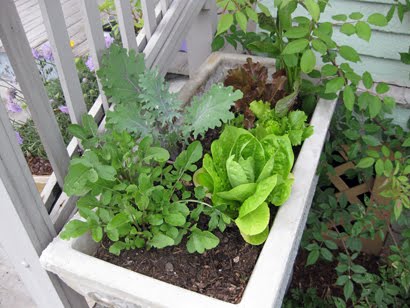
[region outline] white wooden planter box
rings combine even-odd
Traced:
[[[98,259],[93,256],[99,244],[94,243],[89,234],[69,241],[64,241],[57,237],[44,251],[40,259],[42,264],[47,270],[56,274],[72,288],[83,295],[110,307],[135,307],[210,308],[244,307],[249,308],[280,307],[291,275],[292,269],[317,183],[316,171],[329,126],[337,101],[319,100],[311,122],[315,131],[314,135],[305,141],[293,169],[295,180],[290,198],[279,210],[276,216],[268,238],[264,245],[240,303],[235,305],[187,290],[123,268]],[[215,81],[222,81],[227,69],[244,63],[248,56],[214,53],[207,60],[195,76],[185,85],[180,94],[183,100],[188,101],[196,92],[200,92]],[[271,59],[252,57],[257,61],[273,69],[275,62]]]

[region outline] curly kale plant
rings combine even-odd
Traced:
[[[116,104],[115,111],[107,114],[107,126],[116,126],[119,130],[123,129],[142,137],[151,135],[165,147],[171,149],[177,142],[186,140],[192,136],[196,138],[200,135],[204,135],[208,129],[218,127],[235,117],[230,110],[235,101],[242,98],[242,93],[238,91],[233,91],[232,87],[224,87],[220,85],[213,85],[210,90],[200,97],[195,97],[187,108],[183,108],[183,102],[178,99],[177,95],[169,93],[169,86],[164,82],[164,78],[155,71],[145,69],[144,54],[137,54],[132,50],[127,54],[127,50],[113,44],[102,60],[103,65],[97,73],[102,83],[105,94]]]
[[[187,247],[188,251],[201,253],[218,245],[219,239],[209,231],[198,229],[197,224],[200,214],[207,211],[201,207],[191,212],[187,205],[189,201],[204,204],[201,200],[205,197],[200,188],[195,190],[195,200],[190,200],[194,192],[185,188],[184,183],[191,181],[191,173],[197,170],[196,164],[202,158],[202,147],[199,141],[192,142],[186,150],[179,154],[173,163],[169,163],[170,153],[164,148],[153,146],[153,138],[147,135],[140,142],[125,130],[110,130],[102,135],[97,135],[97,126],[91,116],[83,116],[83,126],[72,125],[69,130],[81,140],[85,151],[81,157],[72,159],[65,181],[64,191],[70,196],[74,195],[80,197],[76,205],[83,220],[71,220],[60,235],[64,239],[80,236],[89,230],[94,240],[99,243],[105,234],[111,241],[110,252],[118,255],[124,249],[131,249],[147,247],[162,248],[179,244],[184,236],[188,236]]]

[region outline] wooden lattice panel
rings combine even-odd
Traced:
[[[335,172],[334,174],[328,174],[330,180],[336,189],[337,191],[335,195],[338,199],[343,193],[351,204],[360,204],[364,205],[359,196],[366,194],[370,196],[372,201],[379,205],[384,205],[388,204],[389,200],[380,196],[380,187],[384,180],[382,177],[371,178],[366,183],[350,186],[343,178],[347,171],[356,168],[355,164],[348,160],[346,153],[347,149],[344,148],[345,151],[339,151],[340,155],[346,160],[346,162],[334,168]],[[378,255],[383,247],[384,242],[377,233],[374,239],[361,238],[362,246],[363,246],[362,251],[371,254]],[[381,208],[369,208],[368,211],[372,210],[376,217],[383,219],[389,224],[390,213]],[[343,226],[343,221],[339,221],[334,223],[329,223],[329,229],[333,229],[335,225],[338,226]],[[343,247],[341,241],[335,241],[339,247]],[[383,230],[386,235],[387,228]],[[328,238],[325,234],[324,237]],[[352,216],[352,221],[354,220]]]
[[[362,204],[361,200],[357,197],[366,193],[371,193],[371,189],[374,183],[374,179],[370,179],[368,183],[361,184],[351,187],[345,182],[341,176],[345,174],[347,171],[355,168],[355,165],[351,162],[347,162],[335,168],[335,175],[329,175],[330,180],[337,190],[336,197],[339,198],[341,194],[345,194],[349,202],[353,204]]]

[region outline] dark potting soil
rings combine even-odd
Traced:
[[[239,303],[261,250],[263,246],[253,246],[245,243],[237,228],[227,228],[223,234],[217,233],[221,241],[217,247],[202,254],[195,253],[191,254],[187,252],[185,239],[179,246],[168,247],[160,250],[156,249],[146,250],[140,249],[123,251],[119,257],[107,252],[111,242],[106,238],[95,254],[97,258],[133,271],[152,277],[177,286],[234,304]]]
[[[50,162],[46,159],[38,157],[28,156],[30,157],[26,157],[26,160],[30,169],[31,173],[34,175],[40,175],[38,176],[45,175],[51,175],[53,171]]]
[[[335,269],[338,263],[336,260],[331,262],[322,260],[317,261],[314,265],[305,266],[308,255],[307,250],[300,249],[294,264],[292,281],[288,290],[296,289],[306,290],[310,288],[315,288],[319,297],[323,298],[332,297],[330,296],[344,297],[343,292],[343,287],[335,285],[338,276]],[[364,267],[371,273],[378,273],[382,262],[380,257],[361,253],[354,262],[354,263]]]

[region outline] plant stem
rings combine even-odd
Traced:
[[[189,202],[201,204],[214,209],[215,208],[211,205],[205,202],[193,199],[188,199],[184,200],[180,200],[175,203],[185,203]]]

